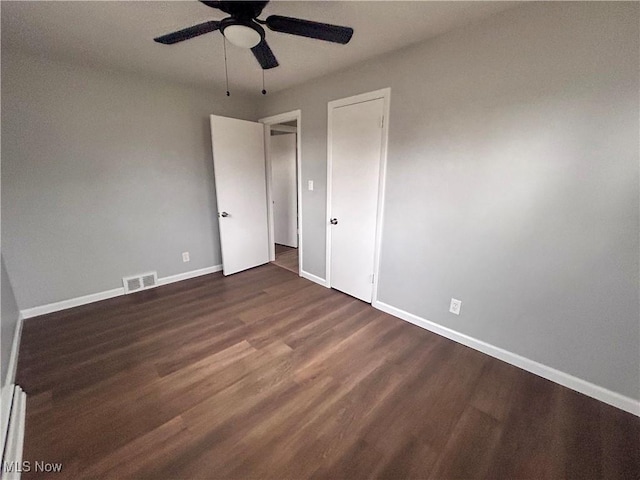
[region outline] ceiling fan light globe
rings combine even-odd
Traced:
[[[262,38],[259,32],[248,26],[236,24],[237,25],[230,25],[225,27],[222,33],[229,42],[241,48],[252,48],[261,42]]]

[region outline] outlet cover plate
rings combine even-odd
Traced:
[[[189,252],[183,252],[182,255],[182,259],[185,263],[190,261],[190,256]]]
[[[462,301],[454,298],[451,298],[450,307],[449,312],[458,315],[460,314],[461,305]]]

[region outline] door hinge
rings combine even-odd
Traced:
[[[375,278],[375,274],[372,274],[371,277],[371,283],[374,284]]]
[[[384,126],[384,116],[385,115],[381,116],[380,121],[380,128],[383,128]]]

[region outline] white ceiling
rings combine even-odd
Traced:
[[[1,5],[2,26],[2,48],[80,64],[140,73],[198,86],[225,88],[222,36],[218,31],[171,46],[154,43],[154,37],[209,20],[225,18],[227,14],[194,1],[3,1]],[[268,31],[267,39],[281,66],[265,72],[268,91],[281,90],[330,73],[384,53],[418,42],[513,6],[514,2],[488,2],[388,1],[366,2],[336,1],[312,2],[272,1],[264,10],[260,18],[276,14],[353,27],[355,31],[352,41],[346,46]],[[232,90],[258,94],[262,87],[261,71],[251,52],[228,44],[229,81]]]

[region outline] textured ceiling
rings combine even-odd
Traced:
[[[0,2],[2,19],[2,48],[78,64],[134,72],[197,86],[224,88],[225,82],[222,35],[214,32],[171,46],[157,44],[152,40],[156,36],[209,20],[225,18],[226,14],[195,1],[28,1],[4,1]],[[267,39],[281,66],[265,72],[268,91],[281,90],[330,73],[384,53],[424,40],[473,21],[512,7],[514,2],[432,2],[428,1],[328,2],[301,2],[275,1],[268,4],[260,18],[276,14],[350,26],[356,31],[352,40],[347,46],[267,31]],[[262,72],[250,51],[227,44],[229,79],[232,90],[258,94],[262,87]]]

